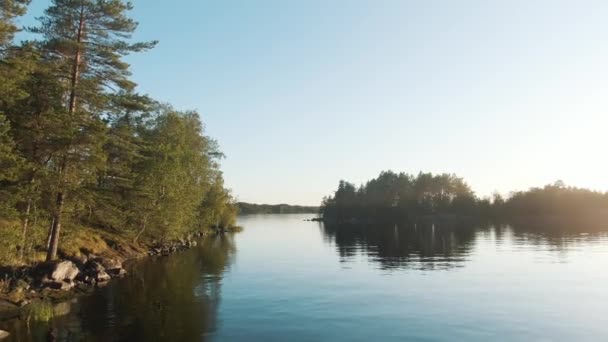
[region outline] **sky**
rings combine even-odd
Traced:
[[[135,0],[131,16],[140,23],[135,39],[161,41],[154,50],[128,57],[139,91],[181,109],[199,110],[208,134],[218,140],[227,157],[222,163],[227,185],[240,200],[249,202],[318,205],[323,196],[332,194],[341,178],[359,184],[379,175],[380,171],[454,173],[465,179],[479,196],[525,189],[562,180],[567,184],[608,192],[608,1],[514,0],[505,1],[307,0],[172,0]],[[29,14],[21,22],[30,26],[48,4],[48,0],[33,0]]]

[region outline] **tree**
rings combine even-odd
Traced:
[[[430,173],[419,173],[416,177],[402,172],[398,174],[391,171],[384,171],[376,178],[372,179],[358,189],[351,183],[344,181],[340,181],[338,189],[333,196],[324,199],[321,209],[325,217],[331,220],[343,221],[353,219],[371,219],[389,221],[412,218],[419,216],[449,214],[468,216],[472,215],[477,209],[477,198],[463,179],[451,174],[434,175]]]
[[[123,92],[112,96],[110,109],[104,115],[108,128],[103,148],[106,158],[105,166],[98,171],[97,182],[91,204],[95,206],[93,217],[89,217],[89,223],[102,226],[110,229],[127,231],[137,224],[135,218],[142,206],[133,205],[141,200],[146,201],[148,198],[142,194],[137,184],[138,174],[138,165],[142,162],[146,142],[142,137],[140,133],[143,123],[158,104],[149,97],[130,92]]]
[[[234,225],[237,213],[237,208],[234,200],[231,194],[224,186],[224,181],[221,172],[217,171],[214,171],[214,176],[207,192],[200,206],[199,213],[199,226],[202,228],[211,226],[219,228],[227,228]]]
[[[168,107],[160,109],[156,116],[139,132],[144,142],[143,157],[137,167],[136,187],[140,196],[136,202],[137,220],[141,226],[141,232],[145,229],[162,240],[179,236],[195,228],[200,204],[214,179],[216,160],[219,155],[216,142],[203,134],[202,125],[196,112],[180,112]]]
[[[6,66],[12,67],[11,87],[5,89],[4,101],[0,101],[0,111],[5,112],[11,124],[11,134],[19,154],[24,161],[20,174],[14,186],[19,190],[14,193],[14,197],[18,197],[17,202],[22,222],[22,239],[24,247],[30,220],[30,212],[32,207],[40,197],[43,191],[48,191],[52,181],[49,171],[52,167],[52,158],[56,153],[62,139],[65,125],[63,112],[64,94],[65,88],[60,80],[54,74],[54,64],[44,58],[37,47],[32,44],[27,44],[13,50],[9,56],[11,63]]]
[[[44,52],[49,59],[57,62],[57,77],[66,80],[65,94],[67,99],[64,109],[65,125],[59,147],[51,162],[56,179],[54,193],[54,206],[47,260],[51,260],[56,257],[66,196],[70,194],[93,176],[94,171],[102,161],[101,152],[105,127],[101,119],[103,108],[108,105],[109,91],[125,90],[130,91],[136,86],[130,79],[129,65],[121,59],[130,53],[142,51],[152,48],[157,42],[147,42],[130,44],[128,41],[138,24],[126,16],[126,12],[132,9],[132,4],[118,0],[53,0],[51,5],[40,19],[40,26],[29,29],[34,33],[41,34],[44,39],[41,43]]]
[[[0,181],[13,180],[16,178],[18,159],[19,159],[14,150],[14,142],[9,133],[10,129],[10,124],[0,109]],[[24,14],[29,0],[0,0],[0,48],[11,42],[14,34],[18,29],[13,22],[14,18]],[[5,99],[0,102],[7,102],[6,98],[11,97],[11,89],[7,84],[13,75],[9,74],[11,69],[6,67],[6,55],[4,51],[0,50],[2,60],[0,60],[0,98]]]
[[[0,194],[2,199],[0,202],[0,214],[6,214],[10,212],[12,207],[12,202],[14,201],[14,197],[8,190],[8,184],[16,182],[22,161],[20,157],[16,153],[14,147],[14,143],[9,133],[9,123],[4,115],[0,114]]]
[[[18,30],[17,26],[13,23],[13,19],[18,16],[25,15],[26,7],[30,2],[30,0],[0,0],[0,47],[1,47],[12,40],[13,36]]]

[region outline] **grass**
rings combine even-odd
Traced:
[[[127,232],[109,231],[67,222],[62,229],[59,247],[59,255],[64,258],[73,258],[80,259],[85,255],[91,254],[104,257],[120,259],[126,259],[145,254],[148,248],[145,240],[135,244],[132,239],[132,235]],[[22,243],[21,238],[21,222],[17,219],[12,220],[0,219],[0,266],[17,266],[32,265],[46,260],[46,253],[45,249],[49,222],[39,220],[36,225],[31,226],[28,231],[28,238],[26,242],[26,251],[22,260],[20,256],[19,247]],[[243,228],[239,226],[232,226],[226,230],[233,232],[240,232]],[[0,288],[6,285],[0,284]]]
[[[18,220],[10,220],[0,219],[0,264],[5,265],[14,265],[19,264],[18,254],[16,246],[20,244],[21,237],[19,233],[20,233],[20,224]]]
[[[50,321],[53,317],[53,305],[49,301],[44,300],[38,301],[32,303],[24,308],[23,311],[24,315],[28,321],[32,320],[40,322],[46,322]]]
[[[97,232],[88,228],[79,228],[81,229],[67,231],[61,243],[60,249],[61,253],[67,257],[81,257],[84,251],[98,255],[102,254],[107,251],[109,247],[105,239]]]

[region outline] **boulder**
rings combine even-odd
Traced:
[[[21,289],[13,291],[11,291],[7,296],[7,300],[16,305],[17,305],[26,298],[26,292]]]
[[[7,332],[2,330],[0,330],[0,340],[3,340],[9,337],[11,335]]]
[[[109,281],[111,278],[109,274],[104,271],[99,271],[101,272],[98,272],[95,278],[95,280],[98,282],[96,283],[101,283]]]
[[[92,284],[94,281],[95,280],[91,277],[87,275],[85,276],[80,280],[85,284]]]
[[[12,289],[15,291],[21,291],[19,290],[27,291],[29,288],[30,290],[30,284],[26,281],[23,279],[17,279],[12,286]]]
[[[62,261],[56,264],[53,269],[50,275],[50,279],[54,281],[62,281],[67,280],[71,282],[77,277],[80,272],[77,266],[73,262],[65,260],[67,261]]]
[[[89,259],[87,255],[83,254],[80,254],[73,256],[70,258],[68,258],[76,264],[81,266],[87,263],[88,259]]]
[[[76,287],[79,291],[86,292],[90,290],[91,288],[88,283],[78,283]]]
[[[105,282],[111,279],[110,275],[108,274],[106,269],[102,263],[103,259],[99,258],[88,261],[84,268],[83,276],[78,279],[84,283],[91,284],[96,283]],[[116,267],[117,263],[107,262],[106,263],[109,267]],[[112,269],[116,271],[116,268]]]
[[[47,286],[52,289],[56,290],[67,291],[71,290],[74,286],[74,284],[73,282],[61,281],[52,281],[54,282],[49,282]]]
[[[0,299],[0,321],[8,320],[17,317],[19,317],[19,307],[11,302]]]
[[[105,268],[98,259],[94,260],[90,260],[85,266],[85,268],[84,272],[89,275],[98,273],[102,271],[105,271]]]
[[[122,264],[119,260],[108,258],[101,258],[100,261],[101,265],[103,266],[105,270],[109,270],[122,269]]]
[[[121,268],[120,269],[116,269],[108,270],[107,272],[110,276],[115,277],[121,277],[126,275],[127,273],[125,269]]]

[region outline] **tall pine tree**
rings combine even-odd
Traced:
[[[56,258],[66,197],[72,194],[84,184],[94,178],[95,170],[103,161],[102,149],[105,126],[101,119],[104,107],[108,105],[110,93],[121,90],[130,91],[136,86],[130,79],[129,65],[123,61],[123,57],[133,52],[143,51],[152,48],[157,42],[128,43],[138,24],[127,16],[127,12],[132,9],[131,3],[118,0],[53,0],[43,17],[39,18],[40,26],[30,29],[31,32],[41,34],[44,38],[42,44],[44,53],[51,59],[58,62],[57,77],[65,80],[65,93],[66,101],[64,109],[65,125],[62,130],[63,134],[58,151],[51,161],[52,170],[56,177],[54,187],[54,206],[47,260]]]

